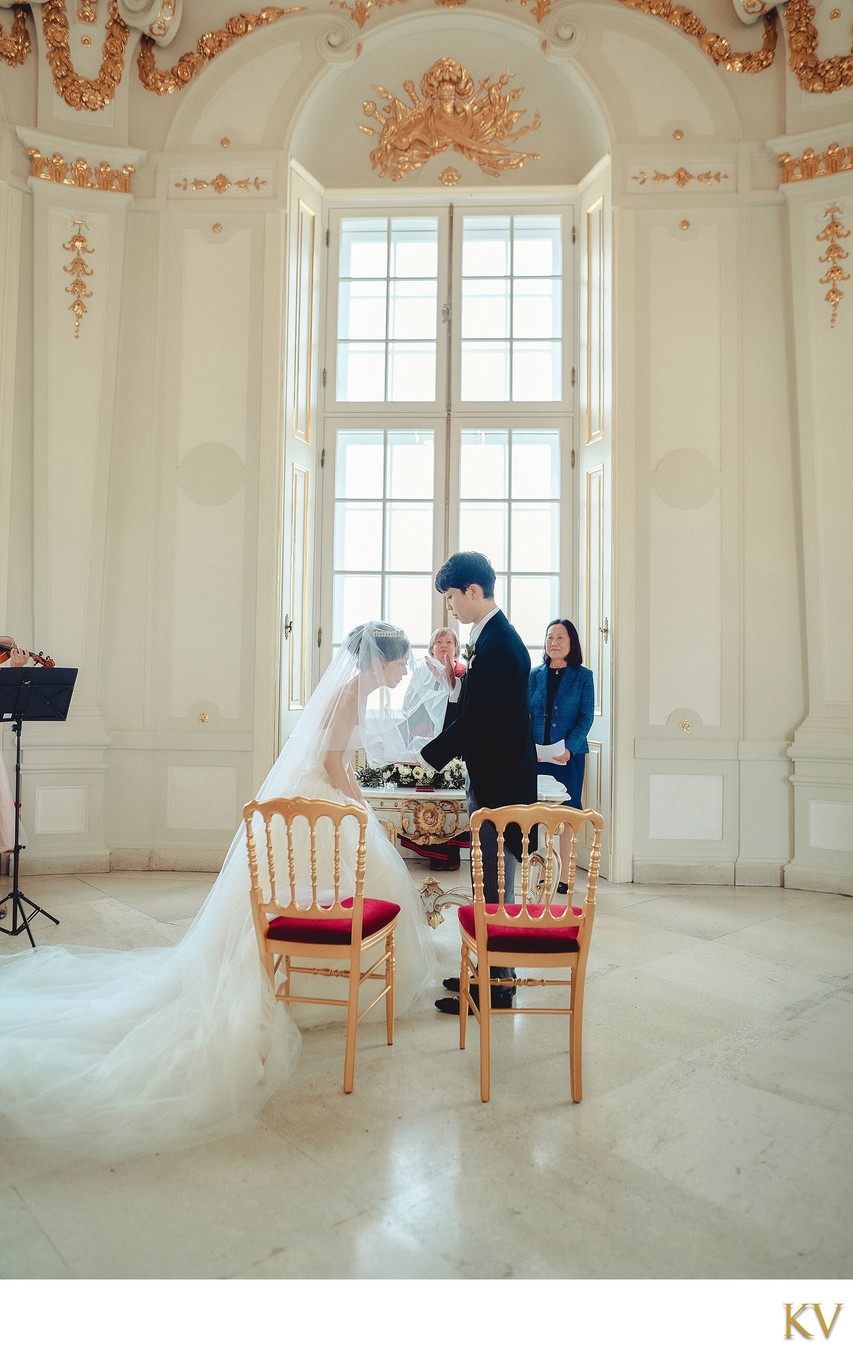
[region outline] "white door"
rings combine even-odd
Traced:
[[[318,477],[320,417],[317,408],[318,303],[321,260],[321,198],[312,185],[293,168],[291,172],[290,205],[287,239],[287,355],[284,397],[284,454],[282,500],[282,532],[279,717],[278,748],[284,744],[303,710],[312,689],[316,651],[314,593],[315,548],[313,538]]]
[[[580,217],[580,396],[582,415],[579,437],[579,628],[585,664],[593,670],[595,689],[595,718],[590,732],[584,794],[584,806],[599,811],[604,818],[600,875],[611,879],[613,864],[612,821],[612,766],[611,717],[613,641],[611,611],[611,455],[612,451],[611,352],[611,236],[609,170],[599,173],[582,194]]]

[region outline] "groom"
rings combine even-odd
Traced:
[[[448,612],[461,624],[472,624],[468,646],[474,649],[462,685],[455,721],[422,749],[422,759],[438,770],[455,757],[462,757],[468,770],[467,799],[469,817],[477,808],[534,803],[537,797],[537,764],[528,711],[529,652],[494,600],[495,573],[488,559],[481,552],[457,552],[437,571],[435,589],[443,595]],[[493,824],[484,824],[480,829],[486,903],[498,902],[497,834]],[[517,824],[507,829],[505,860],[505,903],[512,903],[517,860],[521,857],[521,834]],[[511,1008],[515,986],[491,986],[492,1007]],[[439,1012],[459,1015],[459,996],[435,1000]],[[511,977],[513,972],[506,967],[494,967],[493,977]],[[443,982],[446,989],[459,990],[459,979],[451,977]],[[536,831],[531,834],[532,851]]]

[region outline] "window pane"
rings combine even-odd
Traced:
[[[338,570],[379,570],[382,565],[382,507],[378,504],[343,503],[335,507],[335,540],[334,567]]]
[[[522,279],[515,281],[513,300],[513,334],[515,338],[548,338],[561,336],[561,287],[559,281]]]
[[[479,276],[505,276],[509,274],[510,252],[510,217],[478,218],[465,219],[463,226],[462,272],[464,277]]]
[[[384,281],[341,282],[339,289],[338,334],[341,339],[384,339],[386,332],[386,285]]]
[[[341,224],[340,263],[340,275],[345,278],[384,278],[387,274],[387,220],[383,218],[371,219],[358,218],[343,220]]]
[[[517,402],[556,401],[561,398],[562,392],[560,367],[562,347],[560,342],[519,342],[513,345],[513,363],[512,400]]]
[[[559,570],[559,509],[557,504],[537,505],[513,503],[511,517],[512,572],[538,572]]]
[[[463,281],[461,335],[467,338],[504,338],[509,336],[510,311],[509,307],[510,293],[509,281],[505,279],[478,279]],[[538,336],[551,334],[540,330],[534,334]]]
[[[385,396],[385,347],[383,343],[344,342],[338,344],[336,396],[341,401],[359,401],[382,402]]]
[[[437,329],[437,285],[435,280],[408,280],[400,282],[393,282],[390,287],[388,327],[388,337],[399,339],[435,338]],[[537,335],[550,334],[539,331]]]
[[[437,252],[438,236],[437,218],[405,218],[391,220],[391,264],[390,273],[393,278],[435,278],[437,273],[438,256]]]
[[[383,618],[405,631],[413,645],[424,648],[428,643],[431,632],[431,615],[434,592],[432,574],[404,576],[389,576],[386,580],[386,610]]]
[[[461,347],[461,397],[463,401],[507,401],[509,397],[509,343],[463,341]]]
[[[463,431],[461,435],[460,454],[460,495],[463,499],[482,498],[485,492],[492,497],[506,497],[508,484],[507,473],[508,464],[507,445],[507,433],[499,431],[480,432],[476,431]]]
[[[333,643],[339,643],[352,628],[369,620],[382,619],[381,576],[366,576],[340,575],[335,577],[333,612]]]
[[[383,494],[383,431],[358,432],[342,431],[338,433],[335,483],[335,495],[340,498],[381,498]]]
[[[496,572],[508,568],[507,545],[507,504],[478,504],[462,503],[460,507],[459,540],[461,550],[474,550],[487,556]]]
[[[394,342],[388,346],[388,400],[393,402],[414,401],[420,402],[433,401],[435,396],[436,343],[411,344]]]
[[[556,276],[562,274],[562,255],[560,233],[560,220],[557,216],[537,217],[525,217],[519,216],[514,218],[513,271],[516,276],[549,275]]]
[[[387,537],[384,568],[397,572],[404,571],[430,570],[433,557],[433,504],[394,503],[388,504],[386,512]]]
[[[390,432],[388,436],[388,496],[409,499],[423,498],[432,501],[434,497],[434,440],[432,431]]]
[[[513,575],[510,590],[509,617],[528,648],[542,647],[547,623],[558,615],[558,577],[517,577]]]
[[[529,497],[532,489],[543,499],[559,497],[560,488],[559,465],[559,434],[555,431],[514,431],[512,443],[512,498]]]

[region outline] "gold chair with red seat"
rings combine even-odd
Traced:
[[[248,847],[251,904],[261,963],[279,999],[286,1003],[318,1003],[347,1009],[344,1075],[344,1093],[353,1091],[357,1025],[372,1008],[385,998],[387,1045],[394,1044],[394,932],[401,905],[364,897],[366,810],[354,804],[295,797],[248,802],[243,811]],[[345,999],[293,993],[293,976],[341,977],[349,982]],[[348,861],[355,841],[353,894],[341,898],[341,833],[349,833]],[[267,883],[262,887],[254,825],[256,815],[263,821]],[[275,844],[281,845],[288,887],[286,903],[279,900]],[[382,981],[382,989],[359,1011],[361,986],[368,981]],[[319,866],[333,884],[325,888],[319,880]],[[284,977],[276,988],[276,975],[283,965]],[[357,842],[353,837],[354,827],[346,828],[348,820],[357,825]],[[380,952],[365,966],[364,955]],[[293,964],[293,958],[313,964]],[[297,869],[303,881],[297,885]],[[310,888],[304,881],[310,874]]]
[[[595,910],[603,818],[598,812],[537,804],[478,809],[471,818],[474,902],[460,907],[458,913],[462,942],[460,974],[460,1048],[465,1049],[468,1009],[478,1018],[480,1034],[480,1081],[482,1102],[490,1101],[491,1021],[493,1015],[538,1014],[561,1014],[569,1016],[569,1061],[571,1101],[582,1100],[582,1026],[585,973]],[[524,987],[569,988],[569,1006],[496,1008],[491,1005],[490,972],[491,966],[568,970],[568,976],[532,978],[520,975],[513,981],[517,990]],[[505,828],[514,823],[522,829],[521,903],[505,904],[504,854]],[[498,849],[498,904],[485,904],[480,828],[487,822],[496,825]],[[593,830],[586,894],[581,908],[572,906],[579,833],[587,827]],[[567,825],[571,830],[571,848],[568,866],[562,867],[562,877],[569,885],[566,905],[553,903],[557,880],[553,868],[560,863],[553,843]],[[531,876],[530,832],[536,824],[546,833],[545,852],[533,854],[545,871]],[[476,1003],[472,995],[471,986],[477,985]]]

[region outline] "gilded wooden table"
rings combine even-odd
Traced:
[[[413,787],[385,786],[373,788],[361,788],[364,798],[388,832],[393,843],[402,835],[411,842],[424,847],[443,843],[466,832],[469,826],[465,791],[461,789],[418,790]],[[420,895],[429,925],[435,928],[443,921],[442,908],[471,902],[470,886],[444,889],[434,877],[428,876],[420,887]],[[530,857],[532,876],[544,882],[544,860],[537,852]],[[540,802],[554,804],[562,803],[563,795],[548,794],[539,796]],[[553,875],[559,880],[559,865],[555,865]]]

